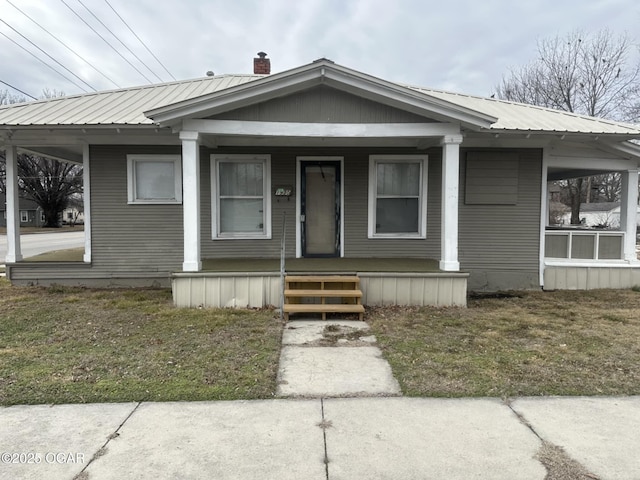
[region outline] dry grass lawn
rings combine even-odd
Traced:
[[[192,400],[222,400],[272,397],[275,391],[282,325],[272,310],[190,310],[173,308],[169,290],[96,290],[62,287],[11,287],[6,280],[0,278],[0,405],[102,402]]]
[[[506,397],[524,395],[613,395],[640,394],[640,292],[629,290],[602,290],[582,292],[520,292],[509,298],[479,298],[470,300],[467,308],[388,308],[370,309],[367,316],[385,356],[389,361],[405,395],[420,396],[491,396]]]

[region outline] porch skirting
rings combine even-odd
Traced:
[[[544,290],[579,290],[602,289],[614,289],[631,288],[635,286],[640,286],[640,266],[604,266],[600,267],[596,266],[546,266],[544,273]]]
[[[175,273],[172,278],[173,301],[177,307],[229,307],[234,308],[276,306],[280,305],[282,289],[280,274],[275,272],[200,272],[196,273]],[[441,306],[466,306],[467,286],[468,274],[455,272],[420,273],[364,272],[358,274],[363,295],[362,304],[370,306],[386,305]]]

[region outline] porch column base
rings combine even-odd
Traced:
[[[460,270],[460,266],[459,262],[455,261],[450,261],[442,260],[439,262],[439,266],[440,270],[445,271],[455,272]]]
[[[202,269],[202,262],[198,261],[199,262],[195,262],[189,261],[191,262],[183,262],[183,271],[186,272],[200,272]]]

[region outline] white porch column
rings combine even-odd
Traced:
[[[180,137],[182,144],[182,166],[183,200],[184,257],[183,266],[183,272],[196,272],[202,269],[201,255],[200,226],[200,176],[199,133],[191,131],[180,131]]]
[[[6,147],[6,201],[7,223],[7,248],[6,263],[14,263],[22,260],[20,238],[19,190],[18,185],[17,162],[17,150],[15,146],[10,145]]]
[[[83,261],[86,263],[91,263],[92,259],[92,244],[91,237],[92,233],[91,220],[91,192],[90,167],[89,145],[85,144],[83,147],[83,192],[84,236],[85,236]]]
[[[636,240],[638,193],[638,170],[631,170],[622,172],[622,186],[621,197],[620,220],[620,228],[625,231],[623,254],[625,260],[632,262],[637,262],[636,245]]]
[[[459,197],[459,146],[462,142],[462,135],[448,135],[443,137],[441,143],[443,151],[442,160],[442,194],[441,217],[441,256],[439,268],[444,271],[459,271],[460,267],[458,256],[458,219]]]

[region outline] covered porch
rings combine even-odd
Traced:
[[[640,265],[637,248],[638,163],[633,156],[628,160],[620,158],[620,154],[638,154],[621,148],[617,150],[583,153],[584,157],[576,161],[576,156],[582,152],[575,149],[570,152],[557,149],[546,157],[544,172],[547,179],[544,183],[541,249],[541,282],[545,289],[574,289],[629,288],[640,285]],[[620,211],[619,222],[597,228],[580,225],[561,225],[552,223],[549,207],[553,199],[548,187],[550,182],[602,174],[613,173],[620,176]]]

